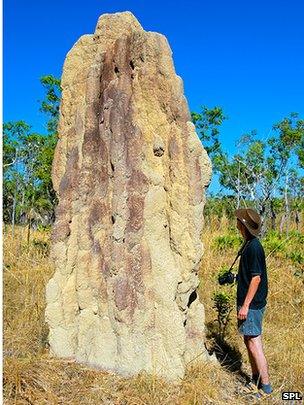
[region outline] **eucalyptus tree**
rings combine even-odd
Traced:
[[[16,219],[16,213],[22,200],[23,200],[25,191],[23,186],[22,165],[23,153],[20,139],[30,132],[30,127],[25,121],[17,121],[15,122],[8,122],[3,124],[3,217],[4,221],[11,222],[12,226],[12,234],[14,237],[14,231]]]
[[[3,215],[4,222],[12,222],[12,232],[13,236],[15,223],[25,217],[28,227],[28,242],[33,219],[40,222],[43,217],[47,217],[50,222],[54,217],[54,208],[57,202],[57,198],[52,185],[51,174],[51,170],[54,152],[57,141],[57,129],[59,114],[59,109],[61,93],[60,80],[50,75],[43,76],[40,80],[45,90],[45,97],[40,103],[40,111],[46,114],[47,118],[46,128],[48,133],[44,135],[33,132],[31,126],[23,121],[17,121],[4,123],[3,128]]]
[[[201,114],[192,113],[192,119],[199,133],[200,138],[213,163],[213,171],[219,175],[219,183],[226,192],[231,192],[235,197],[235,207],[252,205],[262,216],[263,223],[262,234],[266,231],[266,225],[265,218],[270,218],[272,229],[276,227],[276,217],[278,213],[282,213],[280,227],[281,231],[285,222],[287,233],[290,214],[290,209],[294,210],[297,227],[299,222],[299,214],[303,209],[303,177],[302,170],[304,166],[304,121],[300,119],[297,113],[292,113],[277,123],[272,127],[271,136],[264,139],[258,139],[256,130],[241,136],[236,145],[237,149],[235,154],[229,154],[223,150],[219,138],[219,128],[225,118],[221,107],[210,109],[203,107]]]
[[[220,182],[227,188],[232,190],[239,195],[243,201],[250,201],[262,217],[263,222],[265,218],[270,218],[272,228],[275,228],[276,215],[279,209],[283,208],[281,224],[280,228],[282,229],[282,223],[286,222],[286,230],[288,233],[288,228],[290,212],[290,197],[293,193],[299,200],[301,191],[301,173],[297,169],[301,155],[301,143],[303,140],[304,129],[303,120],[298,118],[298,114],[292,113],[289,117],[285,118],[273,126],[272,131],[272,136],[267,139],[256,139],[257,134],[254,130],[249,134],[243,135],[237,145],[239,151],[229,159],[226,154],[226,160],[224,164],[221,161],[221,157],[218,157],[221,169],[220,178]],[[281,204],[278,204],[278,197],[281,198]],[[265,231],[266,223],[263,228],[263,232]],[[298,209],[302,206],[298,204]],[[230,180],[234,177],[233,181]]]

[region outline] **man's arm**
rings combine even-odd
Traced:
[[[238,313],[238,319],[246,319],[248,314],[249,306],[251,302],[254,297],[260,283],[261,279],[260,275],[254,275],[251,280],[249,286],[244,302]]]

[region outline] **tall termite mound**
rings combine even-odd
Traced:
[[[182,80],[175,72],[169,45],[164,35],[145,31],[130,12],[103,15],[99,18],[94,35],[83,35],[68,53],[64,65],[62,79],[62,100],[60,109],[59,134],[52,169],[52,180],[59,201],[52,233],[51,257],[56,271],[46,286],[46,319],[50,327],[49,338],[51,354],[61,357],[73,358],[80,362],[125,375],[133,375],[143,370],[173,380],[183,377],[187,362],[210,360],[204,344],[204,308],[196,292],[199,282],[197,273],[201,264],[203,252],[201,239],[205,193],[211,174],[210,161],[197,136],[183,92]]]

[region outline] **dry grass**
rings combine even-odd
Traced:
[[[53,271],[49,258],[40,252],[32,244],[28,252],[25,245],[26,239],[26,230],[17,226],[15,238],[11,238],[11,227],[6,227],[4,235],[4,268],[3,272],[4,294],[4,404],[11,404],[168,404],[248,404],[250,399],[241,395],[242,391],[238,370],[232,372],[226,367],[216,366],[211,364],[189,367],[182,382],[170,385],[161,379],[142,373],[132,378],[125,378],[106,372],[90,369],[83,365],[52,358],[48,352],[47,338],[48,328],[44,321],[45,295],[45,286]],[[280,403],[281,391],[294,390],[304,392],[304,349],[302,339],[304,335],[303,308],[304,304],[303,279],[294,276],[292,267],[286,259],[271,257],[268,268],[270,292],[264,326],[264,346],[269,365],[271,377],[276,393],[271,403]],[[205,304],[206,314],[206,323],[215,325],[216,313],[212,306],[212,293],[219,288],[216,283],[216,275],[220,266],[231,264],[235,251],[217,252],[212,248],[212,242],[215,236],[225,233],[226,225],[206,230],[204,235],[205,253],[200,275],[202,279],[199,294]],[[235,322],[235,312],[228,331],[227,343],[232,351],[243,359],[243,370],[248,372],[250,367],[242,340],[237,334]],[[33,232],[32,238],[48,242],[47,233]],[[215,341],[211,336],[207,344],[211,348]],[[264,400],[258,403],[268,403]]]

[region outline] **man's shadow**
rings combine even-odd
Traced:
[[[208,347],[208,351],[215,354],[222,367],[223,367],[228,371],[232,373],[236,374],[242,379],[249,380],[249,375],[242,370],[242,355],[240,351],[234,346],[228,343],[225,338],[221,336],[218,330],[218,325],[217,321],[211,321],[206,324],[206,338],[211,340],[212,344],[211,347]]]

